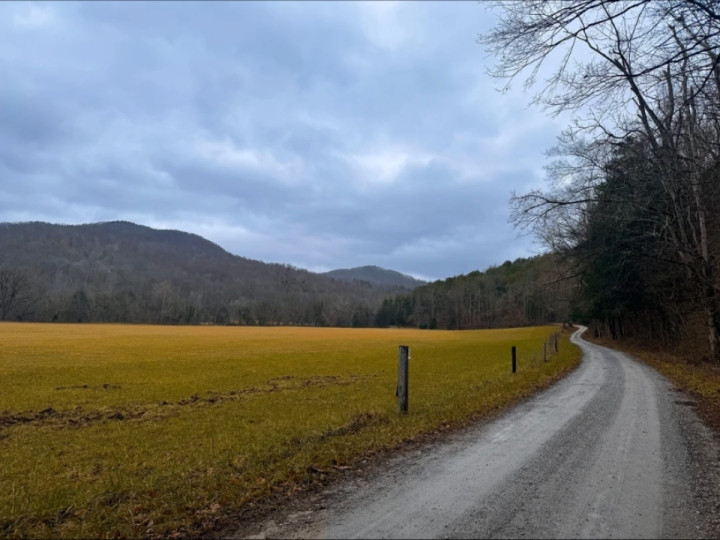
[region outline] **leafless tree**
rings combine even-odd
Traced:
[[[510,82],[523,76],[526,87],[540,88],[533,101],[547,107],[551,113],[575,111],[575,122],[562,146],[572,159],[558,162],[550,172],[556,183],[548,190],[516,196],[512,199],[514,222],[535,228],[552,247],[572,247],[573,238],[582,231],[585,208],[595,200],[608,150],[629,138],[647,143],[657,167],[657,178],[667,211],[655,215],[658,227],[654,229],[684,268],[689,279],[696,285],[697,299],[705,313],[710,354],[720,360],[720,284],[717,279],[718,243],[712,239],[714,227],[707,203],[716,196],[720,163],[720,3],[716,0],[579,0],[553,2],[539,1],[499,2],[500,21],[497,27],[479,39],[499,60],[491,74]]]
[[[29,281],[25,275],[21,272],[6,268],[0,268],[0,320],[6,320],[16,311],[29,303],[31,287]]]

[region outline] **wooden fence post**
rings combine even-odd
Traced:
[[[404,345],[399,345],[398,368],[398,383],[396,393],[398,405],[398,411],[400,414],[404,414],[408,412],[408,393],[409,395],[408,382],[409,354],[409,347]]]
[[[557,332],[554,336],[554,345],[555,353],[559,352],[558,351],[558,335]]]
[[[516,372],[516,346],[512,346],[512,350],[511,348],[512,354],[512,373],[515,374]]]

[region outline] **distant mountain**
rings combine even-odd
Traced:
[[[381,285],[406,288],[411,289],[424,285],[426,282],[401,273],[376,266],[362,266],[349,269],[341,269],[330,271],[323,274],[337,280],[349,282],[358,281],[362,281],[377,285]]]
[[[2,318],[45,321],[99,321],[173,323],[293,324],[355,326],[371,326],[374,313],[384,299],[403,290],[397,286],[369,281],[345,281],[282,264],[270,264],[230,254],[219,246],[197,235],[175,230],[158,230],[122,221],[79,225],[57,225],[39,222],[19,223],[0,223],[0,270],[10,270],[24,285],[23,303],[16,301],[12,309],[0,306]]]

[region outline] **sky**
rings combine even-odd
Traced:
[[[428,280],[443,279],[543,252],[543,247],[508,223],[510,194],[543,186],[545,155],[564,127],[564,122],[531,105],[519,82],[507,93],[497,91],[505,83],[488,77],[487,70],[494,62],[476,39],[494,25],[495,15],[487,3],[465,2],[184,2],[0,2],[0,222],[42,221],[69,224],[125,220],[159,229],[177,229],[197,234],[242,257],[295,266],[317,272],[373,264]]]

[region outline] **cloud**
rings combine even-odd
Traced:
[[[52,27],[57,23],[55,8],[51,5],[35,3],[35,2],[20,3],[16,8],[11,18],[13,25],[22,29],[40,29]]]
[[[542,181],[543,151],[552,145],[562,123],[526,106],[528,96],[495,93],[496,82],[484,76],[485,55],[474,39],[492,20],[484,7],[465,2],[233,2],[207,3],[185,2],[93,2],[84,3],[0,3],[0,170],[4,195],[0,200],[0,221],[41,220],[64,223],[126,219],[151,226],[182,229],[202,235],[241,256],[323,270],[374,263],[418,276],[444,278],[533,252],[529,239],[519,239],[507,223],[507,201],[512,189],[523,190]]]
[[[399,178],[400,174],[408,168],[419,165],[426,165],[432,160],[433,156],[417,152],[416,153],[400,148],[380,148],[369,152],[344,154],[340,156],[354,169],[361,185],[380,183],[391,183]]]
[[[420,38],[413,30],[418,31],[417,27],[413,28],[408,22],[407,16],[410,15],[409,10],[403,10],[403,3],[398,1],[391,0],[382,2],[368,1],[362,1],[357,3],[360,25],[365,36],[376,47],[384,51],[395,52],[404,47],[408,47],[418,42]]]

